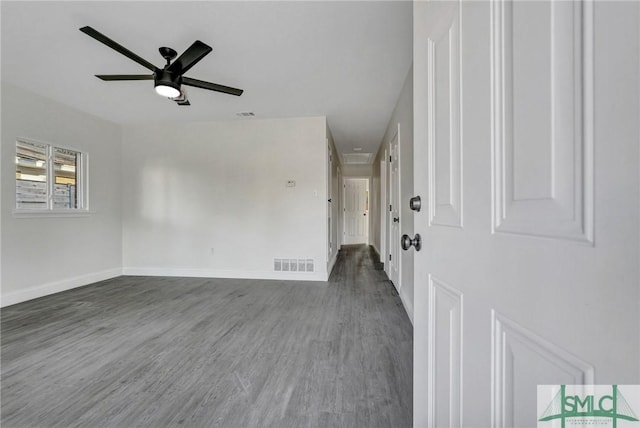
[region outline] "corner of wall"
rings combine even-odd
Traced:
[[[0,165],[0,225],[2,232],[0,240],[2,272],[0,282],[1,306],[17,303],[119,275],[121,270],[121,251],[120,168],[122,133],[121,126],[2,81],[2,100],[1,104],[2,136]],[[89,169],[90,215],[65,219],[45,217],[31,218],[17,218],[11,209],[15,206],[15,177],[12,159],[15,152],[15,139],[20,136],[31,138],[64,147],[73,147],[89,154]],[[87,251],[86,248],[100,248],[100,252]],[[60,251],[62,239],[64,243],[64,251]]]

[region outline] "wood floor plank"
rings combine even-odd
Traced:
[[[412,328],[396,292],[367,246],[344,246],[328,283],[280,281],[192,278],[120,277],[1,309],[1,427],[368,427],[411,427],[412,412]]]

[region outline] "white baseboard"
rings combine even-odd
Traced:
[[[288,272],[266,271],[247,271],[225,270],[216,270],[192,268],[169,268],[147,267],[124,267],[122,271],[123,275],[142,276],[192,277],[213,278],[248,279],[286,280],[305,281],[327,281],[329,275],[325,272]]]
[[[399,293],[400,298],[404,308],[410,320],[412,325],[413,325],[414,321],[413,306],[413,302],[406,296],[406,292],[402,291],[407,289],[402,287]]]
[[[339,252],[339,250],[335,252],[335,253],[330,260],[328,264],[327,275],[330,276],[333,269],[337,260]]]
[[[379,250],[378,249],[375,245],[376,244],[372,244],[370,245],[376,253],[376,256],[377,254],[379,260],[382,261],[382,257]]]
[[[52,282],[32,287],[22,290],[0,294],[0,307],[8,306],[26,301],[90,284],[112,278],[122,275],[122,270],[119,268],[115,268],[98,272],[81,275]]]

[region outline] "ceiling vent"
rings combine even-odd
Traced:
[[[344,164],[370,164],[373,159],[373,153],[344,153],[342,156]]]

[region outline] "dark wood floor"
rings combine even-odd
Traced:
[[[281,427],[411,427],[412,414],[412,328],[392,284],[373,261],[373,252],[363,245],[343,248],[329,283],[187,278],[122,277],[5,308],[1,312],[1,427]]]

